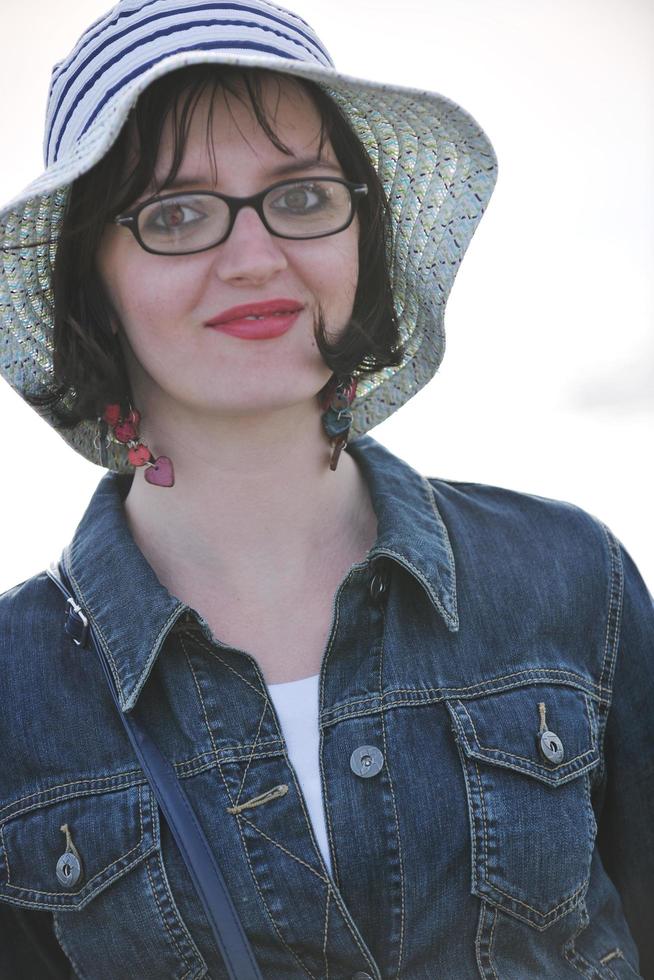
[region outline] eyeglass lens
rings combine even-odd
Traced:
[[[139,217],[139,229],[142,240],[148,247],[161,252],[175,252],[199,250],[217,243],[225,236],[229,225],[230,211],[226,202],[217,197],[201,192],[184,192],[152,203],[141,211]],[[351,217],[352,201],[348,187],[336,181],[326,180],[297,180],[273,187],[263,200],[263,212],[270,229],[280,236],[297,239],[319,237],[336,231],[347,225]]]

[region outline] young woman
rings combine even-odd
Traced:
[[[89,28],[53,73],[46,124],[46,171],[1,213],[2,374],[78,451],[107,468],[57,573],[73,605],[45,572],[15,587],[0,598],[3,695],[0,789],[0,960],[2,977],[185,978],[240,976],[224,953],[152,779],[122,724],[132,717],[173,768],[220,872],[260,975],[267,978],[601,978],[654,977],[654,756],[651,733],[653,615],[651,598],[633,562],[608,528],[575,506],[493,487],[424,478],[365,434],[431,379],[443,354],[442,313],[457,268],[493,189],[497,164],[489,141],[469,114],[441,96],[340,76],[313,31],[296,15],[263,1],[125,0]]]

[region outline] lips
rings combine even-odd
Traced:
[[[303,309],[303,304],[296,300],[287,298],[277,298],[265,302],[244,304],[230,308],[224,311],[204,324],[208,327],[216,327],[235,321],[243,321],[249,317],[256,318],[264,318],[268,317],[294,314]],[[257,322],[255,318],[248,322]]]

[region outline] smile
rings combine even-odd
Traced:
[[[212,326],[209,328],[221,333],[247,340],[262,340],[278,337],[289,331],[302,311],[296,310],[283,313],[277,313],[265,315],[251,315]]]

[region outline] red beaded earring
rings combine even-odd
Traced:
[[[103,437],[108,435],[107,429],[111,429],[110,441],[128,446],[127,458],[130,464],[136,467],[147,466],[144,476],[146,481],[151,484],[164,487],[174,486],[174,473],[172,461],[166,456],[154,457],[147,446],[140,440],[138,429],[141,417],[139,412],[131,408],[126,416],[122,417],[120,404],[108,404],[102,416],[99,420]],[[104,450],[104,437],[101,441]],[[103,465],[107,461],[103,458]]]

